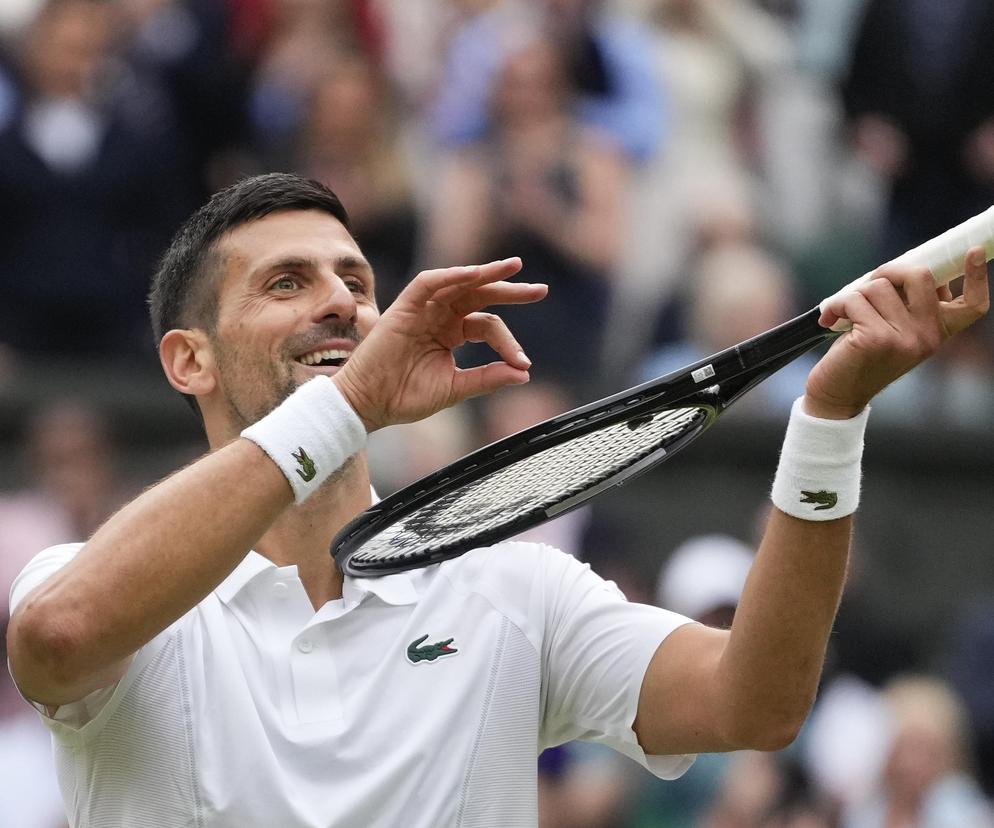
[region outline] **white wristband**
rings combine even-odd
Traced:
[[[364,445],[367,434],[361,421],[330,377],[318,376],[302,385],[270,413],[241,432],[241,436],[259,445],[281,470],[293,489],[295,502],[300,503],[316,490],[327,477],[339,468]]]
[[[869,406],[852,419],[832,420],[813,417],[803,411],[801,399],[797,399],[793,405],[771,494],[774,505],[785,513],[804,520],[825,521],[847,516],[855,512],[859,502],[863,439],[869,412]]]

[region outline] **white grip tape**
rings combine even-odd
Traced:
[[[825,521],[844,517],[855,512],[859,502],[863,440],[870,407],[851,419],[831,420],[813,417],[804,412],[801,397],[793,405],[771,494],[773,504],[785,513],[804,520]]]
[[[318,376],[303,384],[270,413],[241,432],[241,436],[257,444],[279,467],[293,490],[295,502],[300,503],[316,490],[324,480],[364,446],[367,434],[364,425],[329,376]]]
[[[937,286],[943,286],[964,273],[966,253],[974,246],[984,246],[987,261],[994,259],[994,206],[930,240],[896,258],[891,262],[927,267],[931,270]],[[839,295],[850,292],[869,281],[872,276],[872,271],[855,280],[821,303],[820,308],[824,311],[827,305]],[[851,329],[851,321],[841,318],[832,326],[832,330],[844,331]]]

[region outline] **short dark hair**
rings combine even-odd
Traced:
[[[320,182],[285,173],[270,173],[244,179],[217,193],[182,225],[162,257],[153,279],[149,297],[150,313],[156,344],[160,343],[164,333],[176,327],[211,326],[215,320],[213,314],[216,310],[216,290],[206,290],[214,287],[209,268],[216,243],[220,237],[243,224],[277,212],[292,210],[321,210],[336,218],[351,232],[348,215],[337,196]]]
[[[286,173],[269,173],[244,179],[217,193],[182,225],[162,257],[152,282],[148,300],[155,343],[158,348],[165,333],[174,328],[199,327],[213,332],[217,314],[217,279],[214,271],[216,243],[226,233],[246,223],[274,213],[291,210],[317,210],[325,212],[337,219],[351,232],[348,214],[338,197],[326,186],[317,181]]]

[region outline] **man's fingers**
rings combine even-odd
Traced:
[[[464,321],[463,330],[466,340],[472,342],[484,342],[492,348],[509,365],[517,369],[526,370],[531,366],[531,362],[504,322],[498,316],[488,313],[474,313],[467,316]]]
[[[453,392],[459,400],[490,393],[506,385],[516,385],[528,382],[531,362],[503,320],[493,313],[474,312],[466,315],[463,321],[463,334],[466,340],[472,342],[485,342],[504,360],[468,369],[457,369],[453,381]],[[545,285],[517,287],[542,288],[530,302],[545,296]],[[506,294],[506,288],[514,285],[491,285],[490,288],[499,288],[499,293]]]
[[[896,330],[905,330],[910,326],[911,318],[909,307],[899,291],[905,286],[898,277],[891,278],[887,275],[880,275],[859,288],[859,292],[865,296],[883,320]],[[933,305],[937,304],[934,295],[934,281],[931,295]]]
[[[540,301],[548,294],[548,286],[544,284],[518,283],[502,281],[473,289],[453,301],[451,305],[452,310],[462,316],[496,305],[525,304]]]
[[[467,290],[475,290],[511,278],[521,270],[522,264],[520,257],[513,257],[508,259],[491,262],[476,267],[476,278],[468,284],[459,284],[444,288],[436,292],[432,299],[441,303],[450,304],[464,296]]]
[[[822,319],[830,318],[850,320],[854,326],[857,324],[868,325],[880,322],[880,315],[865,295],[858,291],[854,291],[841,293],[831,298],[822,315]]]
[[[950,335],[958,333],[971,325],[987,313],[990,303],[989,279],[985,252],[982,247],[975,247],[967,254],[962,296],[952,301],[943,303],[940,307],[941,319],[946,332]]]
[[[453,382],[453,392],[457,401],[490,393],[508,385],[520,385],[528,382],[530,378],[527,371],[515,368],[504,362],[495,362],[485,365],[467,369],[457,369]]]
[[[476,282],[479,277],[479,266],[467,266],[425,271],[418,274],[401,292],[393,304],[399,308],[418,309],[422,308],[444,290],[462,287]]]
[[[517,257],[507,259],[480,265],[464,266],[422,271],[410,282],[398,296],[394,304],[411,309],[418,309],[423,307],[430,301],[446,303],[459,296],[469,287],[476,287],[509,278],[518,272],[522,266],[521,259]]]

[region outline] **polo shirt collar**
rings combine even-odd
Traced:
[[[416,582],[420,580],[423,574],[422,570],[397,573],[378,578],[356,578],[345,575],[343,587],[343,596],[348,604],[359,603],[366,594],[374,594],[386,603],[399,606],[416,603],[419,594]],[[273,562],[255,551],[250,551],[223,582],[213,590],[224,603],[229,604],[241,590],[262,573],[278,568]],[[286,568],[296,570],[296,566]]]
[[[275,569],[276,565],[271,561],[253,550],[248,553],[224,581],[217,586],[214,591],[225,604],[230,603],[241,590],[260,574],[271,569]]]
[[[409,572],[401,572],[377,578],[360,578],[345,576],[343,587],[343,595],[347,603],[351,603],[351,599],[357,603],[361,601],[365,594],[372,593],[386,603],[397,606],[413,604],[417,601],[419,593],[415,584],[416,574]]]

